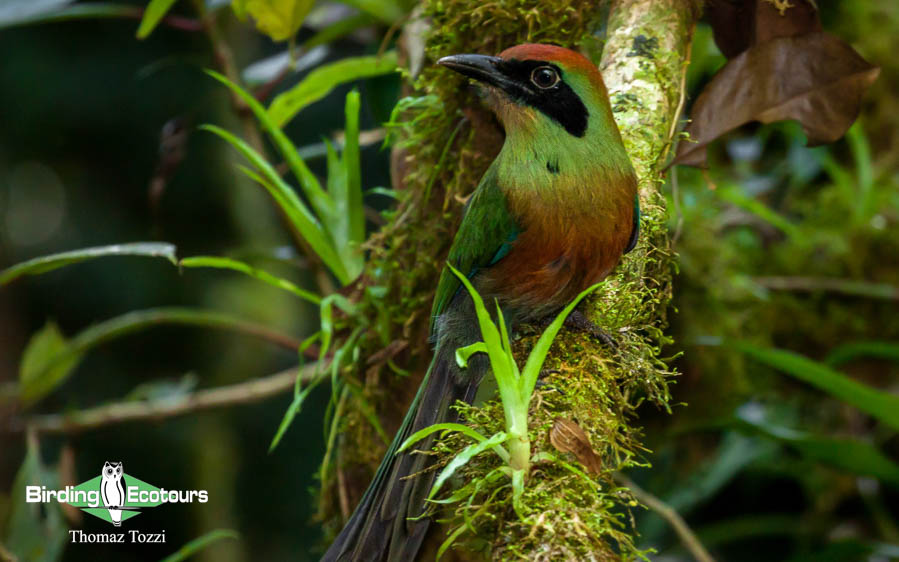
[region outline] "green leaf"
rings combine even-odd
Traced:
[[[893,301],[899,300],[899,287],[886,283],[880,283],[851,279],[824,277],[810,277],[790,276],[786,277],[774,276],[760,276],[751,278],[753,282],[758,284],[767,289],[813,292],[826,291],[851,296],[886,300]]]
[[[306,165],[293,144],[283,132],[280,127],[273,122],[265,108],[248,92],[229,80],[224,76],[208,69],[206,73],[226,86],[246,103],[269,135],[296,178],[318,217],[324,220],[334,214],[334,204],[330,196],[323,191],[318,180]]]
[[[188,559],[201,550],[213,543],[223,539],[240,539],[240,534],[234,530],[224,529],[216,529],[190,541],[174,553],[163,559],[161,562],[181,562]]]
[[[816,435],[773,424],[766,419],[764,413],[755,408],[742,407],[737,414],[737,418],[763,435],[781,442],[791,447],[807,458],[856,474],[874,477],[899,487],[899,467],[869,443],[851,439],[842,439]]]
[[[168,12],[177,0],[150,0],[136,33],[137,39],[144,39],[149,36],[158,24]]]
[[[326,296],[322,301],[320,307],[320,323],[322,335],[322,341],[319,359],[323,360],[328,353],[335,329],[333,318],[333,308],[336,306],[352,317],[355,313],[355,305],[348,299],[342,295],[337,293]]]
[[[365,241],[365,224],[361,178],[361,165],[359,140],[360,128],[359,124],[360,96],[356,89],[347,94],[345,104],[345,143],[342,153],[342,159],[346,180],[345,201],[343,205],[346,209],[348,220],[348,239],[352,242],[359,244]],[[336,204],[337,208],[342,208],[339,199]]]
[[[455,356],[457,365],[463,369],[467,368],[470,357],[476,353],[487,353],[487,345],[483,342],[478,342],[467,346],[457,348]]]
[[[300,390],[301,378],[301,373],[298,371],[294,389],[294,398],[286,411],[284,416],[269,447],[269,454],[275,449],[299,412],[305,400],[313,389],[325,379],[324,372],[319,373],[310,383],[305,389]],[[299,354],[302,358],[302,353],[313,343],[321,338],[322,331],[318,331],[303,342],[299,349]]]
[[[492,320],[480,296],[471,284],[467,277],[460,272],[451,264],[447,264],[448,268],[457,276],[468,291],[472,298],[478,320],[483,341],[487,348],[487,352],[493,373],[497,381],[502,401],[513,409],[520,399],[511,395],[517,393],[518,368],[512,356],[503,347],[501,334]]]
[[[303,289],[288,280],[275,276],[263,270],[251,266],[245,263],[230,258],[210,256],[196,256],[184,258],[179,262],[179,266],[190,268],[209,268],[226,269],[240,272],[273,286],[292,293],[301,298],[316,305],[320,305],[322,301],[321,297],[309,291]]]
[[[857,187],[857,197],[855,197],[855,223],[859,224],[867,220],[871,213],[871,198],[874,191],[874,174],[870,147],[861,123],[857,120],[844,136],[847,140],[856,165],[857,182],[854,182]]]
[[[671,508],[685,516],[702,503],[708,501],[734,480],[747,466],[759,461],[774,457],[781,449],[778,444],[754,435],[745,435],[734,430],[727,430],[723,434],[717,447],[709,458],[694,468],[686,478],[681,478],[668,490],[663,499]],[[669,528],[666,522],[660,518],[648,518],[642,526],[641,533],[648,542],[660,541]]]
[[[837,371],[831,369],[825,365],[788,351],[761,347],[742,342],[728,342],[729,346],[768,366],[809,384],[841,400],[850,404],[883,422],[895,430],[899,430],[899,397],[873,388],[852,379]]]
[[[763,537],[778,535],[790,536],[797,532],[795,515],[788,515],[776,514],[767,514],[740,516],[719,521],[699,527],[696,531],[704,546],[711,548],[720,545],[739,541],[756,540]]]
[[[24,460],[16,475],[10,491],[5,533],[2,541],[10,552],[16,555],[19,560],[34,562],[55,562],[61,559],[68,537],[68,529],[58,502],[53,501],[43,506],[26,503],[26,486],[45,486],[49,489],[59,489],[60,485],[59,479],[55,471],[44,466],[39,458],[39,446],[36,440],[29,439]]]
[[[800,231],[798,227],[782,216],[771,209],[762,202],[750,197],[746,196],[738,186],[726,183],[720,186],[715,192],[723,199],[740,208],[756,216],[782,231],[791,238],[795,238],[800,235]]]
[[[140,256],[165,258],[173,264],[177,264],[174,245],[166,243],[141,242],[88,248],[43,256],[29,260],[0,271],[0,287],[24,275],[39,275],[66,266],[88,260],[109,256]]]
[[[264,325],[253,322],[222,312],[184,307],[161,307],[132,311],[109,319],[89,327],[72,338],[71,347],[78,352],[85,352],[95,347],[121,337],[149,328],[165,325],[185,325],[227,330],[254,336],[277,342],[287,347],[296,347],[297,343],[292,337],[274,330]]]
[[[393,24],[400,20],[405,14],[405,10],[397,0],[338,0],[342,3],[374,16],[386,24]]]
[[[899,546],[889,544],[852,538],[835,540],[818,549],[786,558],[786,562],[854,562],[887,560],[892,561],[899,559]]]
[[[899,343],[880,341],[862,341],[858,342],[853,342],[841,345],[835,348],[825,357],[824,361],[828,366],[833,367],[861,358],[871,358],[885,360],[899,361]]]
[[[479,442],[484,442],[487,438],[471,428],[463,424],[447,422],[432,425],[415,432],[404,441],[396,451],[397,454],[405,450],[433,433],[440,431],[457,431]]]
[[[528,356],[523,372],[522,390],[522,398],[525,404],[528,404],[544,361],[554,340],[568,316],[583,299],[598,288],[602,283],[597,283],[581,292],[575,299],[564,308],[542,334]]]
[[[121,18],[132,19],[141,16],[141,8],[137,6],[124,4],[95,2],[65,6],[72,0],[59,1],[55,0],[46,1],[20,0],[0,8],[0,29],[9,27],[88,19],[98,19]],[[22,5],[26,5],[28,9],[21,9]]]
[[[517,469],[512,472],[513,504],[513,508],[519,518],[524,519],[525,515],[524,505],[523,505],[522,500],[524,491],[526,471],[523,469]]]
[[[232,4],[235,14],[242,19],[248,14],[254,19],[258,30],[266,34],[275,41],[284,41],[294,36],[299,29],[314,4],[314,0],[234,0]]]
[[[335,350],[333,358],[330,365],[331,375],[332,397],[332,403],[336,405],[338,397],[338,391],[341,387],[339,376],[339,369],[343,366],[346,359],[349,358],[358,357],[357,341],[360,335],[364,331],[365,325],[358,325],[340,347]],[[376,423],[375,428],[381,427],[379,423]]]
[[[435,559],[439,560],[446,551],[450,548],[457,538],[463,534],[468,528],[468,526],[464,524],[460,525],[450,533],[445,540],[440,546]]]
[[[43,328],[32,336],[25,349],[20,363],[19,376],[19,398],[26,408],[49,393],[67,379],[82,357],[61,333],[55,323],[49,321]]]
[[[376,20],[368,14],[356,14],[336,21],[322,28],[311,37],[299,45],[297,50],[303,54],[298,60],[292,62],[289,49],[255,62],[247,66],[242,72],[242,78],[245,83],[251,86],[257,86],[271,81],[289,69],[296,73],[306,66],[297,64],[300,61],[307,63],[306,56],[312,54],[313,49],[338,39],[362,27],[372,25]],[[319,62],[317,55],[307,62],[313,66]],[[326,52],[322,51],[322,57],[326,56]],[[295,66],[290,68],[291,63]]]
[[[359,110],[360,100],[358,92],[352,91],[347,95],[345,111],[346,117],[345,145],[342,156],[338,156],[331,143],[325,140],[328,175],[328,193],[333,202],[333,212],[324,220],[346,269],[352,278],[356,278],[362,271],[365,261],[360,247],[365,237],[365,222],[360,172],[359,137]]]
[[[313,389],[317,387],[321,382],[327,378],[324,371],[300,392],[296,393],[291,403],[288,407],[270,444],[269,449],[269,454],[277,447],[284,435],[301,409],[304,402]]]
[[[346,387],[349,392],[358,402],[358,409],[373,428],[385,445],[389,446],[392,442],[392,438],[384,429],[372,404],[367,400],[360,387],[347,383]]]
[[[286,214],[291,224],[335,275],[343,285],[351,281],[329,238],[324,231],[318,220],[302,202],[288,184],[283,181],[275,169],[257,152],[246,143],[229,132],[213,125],[202,125],[200,129],[209,131],[223,138],[248,159],[261,174],[258,174],[244,167],[240,168],[243,172],[266,188],[278,205]]]
[[[312,71],[301,81],[289,90],[278,95],[273,101],[267,112],[276,125],[282,127],[294,117],[302,109],[325,96],[338,85],[360,79],[391,73],[398,70],[396,51],[390,51],[380,56],[349,57],[320,67]]]
[[[54,13],[59,11],[75,1],[73,0],[5,0],[0,6],[0,27],[10,25],[15,25],[21,23],[29,23],[49,13]]]
[[[360,13],[343,18],[336,21],[323,27],[317,31],[300,45],[301,49],[308,50],[320,45],[324,45],[349,34],[358,29],[365,26],[372,25],[375,21],[371,14]]]
[[[449,478],[459,469],[480,453],[500,445],[507,440],[507,436],[505,432],[498,432],[489,438],[467,446],[452,459],[436,478],[429,494],[428,499],[433,498],[437,493],[445,482]]]

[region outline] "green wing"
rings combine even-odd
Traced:
[[[511,250],[511,245],[520,231],[508,210],[505,197],[497,182],[496,168],[492,165],[485,174],[467,205],[464,217],[451,247],[447,261],[460,271],[470,278],[480,269],[494,264],[504,257]],[[448,268],[444,268],[441,275],[432,308],[431,329],[435,318],[444,312],[461,285],[460,281]]]

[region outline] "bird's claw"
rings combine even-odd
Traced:
[[[563,394],[565,393],[555,387],[551,386],[549,382],[545,380],[552,374],[558,374],[561,372],[556,369],[543,369],[539,372],[537,380],[535,384],[536,389],[541,390],[554,390],[559,393]]]
[[[575,308],[568,316],[565,320],[564,325],[572,330],[589,334],[596,338],[603,344],[614,349],[619,346],[613,337],[607,331],[603,330],[596,324],[590,320],[579,310]]]

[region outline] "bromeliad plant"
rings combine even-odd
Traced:
[[[456,360],[463,369],[474,353],[487,353],[492,372],[496,380],[505,418],[505,430],[488,437],[465,425],[457,423],[440,423],[422,429],[412,435],[402,444],[397,452],[402,452],[432,433],[457,431],[475,441],[457,454],[437,476],[428,497],[431,501],[447,480],[460,468],[482,452],[493,451],[507,464],[500,469],[510,477],[513,491],[513,505],[518,515],[522,514],[521,498],[532,460],[528,424],[529,405],[540,373],[552,343],[567,317],[584,298],[599,287],[601,283],[596,284],[581,292],[553,321],[542,334],[531,351],[523,369],[519,368],[514,358],[508,333],[501,309],[496,307],[497,323],[493,321],[482,299],[466,277],[448,263],[449,268],[461,281],[472,297],[476,311],[483,341],[456,350]]]
[[[207,70],[209,75],[225,85],[237,96],[244,101],[257,118],[290,168],[309,204],[305,204],[265,157],[243,140],[215,125],[202,125],[202,129],[212,132],[227,141],[251,163],[254,168],[238,167],[242,172],[267,190],[288,219],[291,228],[328,268],[343,286],[349,283],[360,274],[365,261],[359,247],[364,240],[365,228],[359,161],[359,119],[360,97],[357,91],[350,92],[346,99],[346,140],[342,156],[338,156],[331,143],[326,141],[328,178],[326,191],[302,159],[297,149],[260,103],[250,94],[220,74]]]

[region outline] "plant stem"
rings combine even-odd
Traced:
[[[767,276],[765,277],[754,277],[753,281],[768,289],[803,292],[827,291],[852,296],[889,300],[899,300],[899,287],[885,283],[879,283],[853,279],[818,277],[778,276]]]
[[[614,474],[615,481],[623,486],[627,487],[636,499],[651,509],[670,524],[681,540],[684,546],[698,562],[715,562],[713,557],[707,551],[695,534],[676,510],[657,497],[642,489],[627,477],[621,474]]]
[[[528,402],[520,397],[520,393],[516,393],[517,388],[512,388],[510,392],[503,393],[503,389],[499,389],[502,395],[502,401],[505,412],[507,434],[509,435],[508,446],[510,457],[509,463],[513,470],[524,470],[525,479],[529,471],[530,455],[530,445],[528,433]]]
[[[198,391],[178,400],[164,399],[148,401],[121,402],[69,413],[32,416],[13,424],[9,429],[10,432],[18,432],[24,429],[41,433],[73,433],[131,421],[159,420],[205,410],[255,402],[292,390],[298,375],[304,383],[313,379],[320,365],[310,364],[300,368],[296,367],[271,375],[236,384]]]
[[[529,470],[530,454],[530,443],[526,432],[523,434],[509,433],[508,447],[510,455],[510,465],[513,470],[524,470],[526,476]]]

